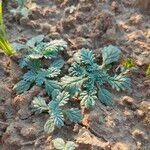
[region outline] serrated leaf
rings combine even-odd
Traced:
[[[49,44],[48,42],[45,49],[43,53],[43,54],[45,57],[46,58],[52,57],[56,57],[56,56],[58,53],[60,51],[67,47],[67,43],[63,40],[52,40],[54,41],[50,41]]]
[[[82,115],[80,110],[76,108],[72,108],[70,109],[65,111],[66,116],[68,117],[71,122],[77,123],[81,122],[82,118]]]
[[[71,95],[73,95],[80,91],[81,89],[81,87],[84,81],[88,79],[82,76],[80,77],[75,77],[65,76],[60,80],[62,81],[61,84],[65,90],[66,89]]]
[[[53,140],[54,147],[58,150],[63,150],[65,146],[65,144],[64,140],[60,138],[57,138]]]
[[[94,107],[95,103],[95,102],[97,99],[96,93],[98,92],[95,91],[91,92],[83,91],[80,95],[79,99],[81,99],[80,105],[83,106],[84,106],[89,109],[92,109]]]
[[[82,62],[86,64],[93,64],[94,62],[94,56],[93,52],[88,49],[82,48],[84,49],[81,49],[80,55],[81,59],[80,57],[81,61]]]
[[[118,47],[111,45],[108,46],[103,48],[102,53],[103,60],[103,64],[105,65],[112,64],[110,63],[115,62],[119,60],[121,53],[120,49]]]
[[[64,149],[62,150],[75,150],[77,146],[74,142],[70,141],[69,140],[66,144]]]
[[[51,67],[47,69],[47,77],[52,78],[57,77],[60,73],[60,69],[52,67]]]
[[[62,89],[61,88],[57,81],[50,80],[46,80],[45,83],[45,88],[48,95],[50,96],[54,90],[58,89]]]
[[[84,68],[82,68],[79,64],[75,63],[74,63],[69,70],[70,75],[73,76],[79,76],[77,77],[84,75],[85,72]]]
[[[22,80],[21,81],[17,83],[14,87],[14,88],[18,93],[22,93],[28,90],[29,90],[30,87],[32,83],[28,81]]]
[[[24,74],[23,79],[27,81],[34,82],[36,78],[37,73],[36,75],[36,73],[32,71],[28,71],[28,72]]]
[[[59,106],[64,106],[66,104],[68,104],[66,103],[70,100],[69,99],[70,96],[68,92],[66,92],[62,91],[64,92],[59,92],[56,98],[55,100],[54,98],[54,100],[59,102]]]
[[[40,86],[45,82],[47,74],[47,71],[43,70],[41,70],[37,73],[36,80],[35,81],[36,85]]]
[[[33,103],[33,111],[39,114],[41,113],[49,110],[47,105],[45,101],[42,97],[35,97],[32,103]]]
[[[128,78],[121,74],[117,75],[113,76],[115,77],[110,77],[108,78],[108,82],[112,87],[112,88],[117,90],[118,91],[123,90],[130,89],[131,83],[131,79]]]
[[[53,132],[55,128],[53,121],[50,119],[48,119],[45,124],[44,127],[44,131],[49,134]]]
[[[53,119],[54,124],[57,128],[61,128],[64,124],[64,117],[61,109],[59,108],[52,110],[51,113],[51,117],[50,117],[52,121]]]
[[[101,102],[102,103],[107,106],[113,105],[112,104],[112,99],[113,97],[111,93],[107,90],[102,88],[102,90],[101,88],[98,92],[98,97]]]
[[[64,63],[65,63],[63,59],[60,59],[56,60],[52,63],[51,63],[50,67],[61,69],[64,65]]]
[[[37,36],[36,36],[27,41],[26,45],[29,47],[34,48],[36,43],[39,43],[43,41],[44,37],[44,35],[39,35]]]

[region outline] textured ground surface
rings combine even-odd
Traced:
[[[38,116],[33,115],[31,111],[30,106],[33,97],[44,92],[43,90],[35,86],[25,94],[17,95],[12,89],[15,83],[20,80],[22,73],[18,66],[17,58],[10,60],[0,53],[0,137],[4,150],[28,150],[32,149],[41,150],[49,150],[53,149],[51,140],[56,137],[61,137],[66,140],[71,140],[76,142],[80,146],[76,149],[83,150],[110,150],[146,150],[150,149],[149,140],[150,130],[150,78],[145,76],[145,70],[150,62],[150,16],[141,13],[133,7],[133,0],[123,0],[119,1],[105,0],[64,0],[63,2],[60,0],[35,0],[36,5],[32,5],[31,12],[28,18],[13,17],[8,11],[16,7],[15,3],[10,1],[5,12],[5,20],[9,38],[11,42],[24,42],[33,35],[44,34],[47,38],[58,39],[62,38],[68,42],[69,47],[66,52],[69,56],[68,65],[72,60],[71,56],[78,50],[83,47],[89,48],[95,50],[97,59],[101,59],[100,50],[106,45],[113,44],[118,46],[123,51],[124,57],[130,57],[135,58],[138,66],[138,70],[129,74],[132,80],[132,91],[121,93],[114,93],[114,107],[105,107],[98,103],[95,108],[90,114],[86,114],[82,125],[68,125],[57,131],[53,135],[49,136],[45,135],[43,131],[43,126],[47,117],[47,115],[42,114]]]

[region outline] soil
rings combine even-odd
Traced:
[[[138,70],[130,72],[129,76],[132,78],[132,90],[120,93],[113,91],[114,95],[114,103],[113,107],[106,107],[98,103],[92,112],[85,114],[82,124],[71,125],[66,123],[66,125],[61,130],[57,130],[51,135],[46,135],[43,130],[43,126],[48,116],[46,114],[34,115],[31,110],[31,102],[34,96],[41,95],[45,92],[42,89],[35,86],[27,92],[19,95],[13,90],[13,86],[21,79],[23,72],[18,65],[18,60],[21,56],[20,52],[15,58],[9,59],[0,52],[0,142],[1,144],[0,149],[7,150],[49,150],[53,149],[52,140],[57,137],[62,138],[67,141],[71,140],[78,144],[77,150],[149,150],[150,148],[150,90],[150,78],[145,76],[146,67],[150,64],[150,16],[147,14],[142,14],[138,8],[135,9],[134,0],[76,0],[33,0],[32,3],[28,0],[28,6],[30,6],[30,15],[26,18],[12,15],[9,10],[18,7],[14,1],[10,0],[5,9],[5,17],[4,17],[9,40],[12,42],[19,42],[23,43],[29,38],[39,34],[44,34],[47,39],[65,39],[68,43],[68,48],[66,52],[69,59],[66,60],[68,64],[72,61],[72,55],[82,47],[92,49],[95,51],[97,59],[101,59],[101,49],[105,46],[111,44],[117,45],[122,51],[125,58],[131,57],[136,59],[137,69]]]

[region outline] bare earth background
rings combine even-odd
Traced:
[[[51,141],[56,137],[60,137],[66,140],[71,140],[75,142],[79,145],[78,150],[149,150],[150,148],[150,91],[150,78],[145,76],[146,67],[150,64],[150,16],[147,14],[142,14],[138,9],[134,7],[134,0],[115,0],[117,1],[107,0],[34,0],[31,8],[31,3],[30,6],[31,12],[28,18],[15,17],[11,15],[9,10],[17,7],[16,3],[12,0],[10,0],[5,10],[5,18],[4,18],[8,33],[8,37],[11,42],[19,42],[23,43],[29,38],[35,35],[44,34],[47,38],[58,39],[62,38],[67,41],[69,46],[66,52],[66,68],[72,61],[72,55],[78,50],[83,47],[93,49],[96,54],[97,60],[101,60],[101,49],[105,46],[111,44],[117,45],[122,51],[125,58],[132,57],[136,60],[138,70],[130,73],[129,75],[132,80],[132,91],[129,91],[121,93],[114,92],[114,107],[103,107],[100,103],[96,104],[96,108],[89,114],[86,113],[82,125],[72,125],[68,124],[60,130],[55,131],[52,135],[45,135],[43,131],[43,126],[48,116],[45,113],[37,116],[32,114],[30,105],[34,96],[39,95],[43,95],[45,91],[35,86],[31,90],[24,94],[17,95],[12,89],[14,85],[21,79],[23,73],[18,66],[18,58],[22,56],[20,52],[16,58],[11,60],[0,53],[0,140],[3,146],[2,150],[52,150],[53,146]],[[72,13],[70,10],[70,6],[74,5]]]

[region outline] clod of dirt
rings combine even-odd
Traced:
[[[119,10],[119,5],[117,1],[113,1],[110,8],[113,12],[118,12]]]
[[[112,146],[111,150],[130,150],[128,146],[127,145],[127,144],[119,142],[117,143],[113,146]]]
[[[106,149],[108,148],[110,144],[109,142],[105,142],[100,139],[99,139],[89,132],[87,129],[83,128],[81,129],[80,130],[78,136],[76,140],[77,144],[79,145],[78,149],[86,150],[89,149],[87,150],[92,150],[93,147],[101,149]]]
[[[130,17],[129,22],[133,25],[140,25],[141,24],[143,20],[143,16],[139,14],[134,14],[134,15]]]
[[[0,84],[0,103],[2,101],[6,101],[7,100],[8,102],[8,99],[11,99],[11,91],[7,86],[7,84],[6,86],[3,82],[3,84]]]
[[[129,105],[129,106],[133,104],[134,100],[133,98],[128,96],[124,96],[121,101],[120,103],[123,105]]]
[[[34,125],[26,125],[21,129],[20,133],[22,136],[28,139],[30,139],[35,138],[38,134],[38,128]]]
[[[148,136],[142,131],[138,129],[136,129],[132,132],[132,136],[137,139],[143,139],[148,140]]]
[[[29,106],[29,105],[33,99],[33,97],[34,97],[39,93],[40,93],[41,88],[37,86],[33,86],[30,91],[27,91],[27,92],[16,96],[13,101],[13,105],[16,107],[23,107],[23,108],[27,106]]]

